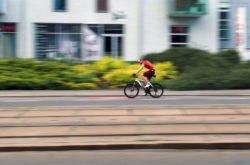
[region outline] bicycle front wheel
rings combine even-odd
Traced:
[[[149,94],[154,98],[158,98],[162,96],[164,92],[164,89],[163,88],[160,84],[156,83],[151,84],[154,85],[150,87],[149,90]]]
[[[139,88],[137,87],[138,86],[132,83],[130,83],[128,84],[124,87],[124,92],[125,96],[127,96],[129,98],[134,98],[138,95],[139,91]]]

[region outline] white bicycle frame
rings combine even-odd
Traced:
[[[138,78],[136,78],[135,81],[136,82],[143,88],[144,88],[144,81]],[[154,86],[149,82],[148,82],[150,86]]]

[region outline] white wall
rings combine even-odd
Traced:
[[[190,46],[211,51],[214,52],[218,50],[217,37],[217,21],[216,0],[208,0],[208,14],[196,18],[186,19],[169,17],[168,7],[169,0],[109,0],[109,13],[96,13],[96,0],[68,0],[67,11],[65,12],[53,12],[53,0],[7,0],[7,13],[3,15],[0,15],[0,22],[16,22],[18,26],[17,43],[17,51],[18,57],[29,58],[35,58],[35,48],[34,23],[66,23],[89,24],[110,24],[114,23],[124,24],[125,31],[124,42],[124,60],[137,60],[142,55],[153,52],[160,52],[169,48],[169,27],[172,25],[189,25],[191,30],[190,33]],[[127,19],[121,22],[112,20],[112,13],[117,11],[123,11],[127,14]]]
[[[110,0],[111,8],[111,12],[119,11],[123,11],[126,13],[127,17],[126,21],[120,22],[115,22],[124,24],[125,29],[124,44],[124,59],[130,61],[136,60],[139,58],[140,52],[140,41],[141,43],[140,37],[141,33],[140,32],[140,16],[141,18],[140,11],[141,1],[145,1],[143,0]],[[115,23],[114,20],[113,23]]]
[[[167,6],[168,4],[166,0],[145,0],[144,2],[145,8],[144,6],[144,11],[143,24],[142,29],[144,33],[143,42],[143,55],[154,52],[160,52],[164,50],[166,50],[167,46],[168,32],[167,26],[168,20]]]
[[[192,47],[195,47],[201,49],[207,50],[211,52],[216,52],[219,50],[218,35],[218,18],[217,5],[217,1],[215,0],[207,0],[208,4],[207,9],[208,7],[208,11],[207,15],[203,16],[199,19],[193,21],[192,23],[193,27],[191,31],[191,35],[192,37],[190,41]]]
[[[215,0],[207,0],[207,14],[201,16],[196,18],[184,18],[180,17],[180,18],[173,17],[169,18],[169,26],[172,25],[186,25],[190,27],[190,32],[189,39],[190,47],[192,47],[205,50],[212,52],[216,52],[219,50],[218,45],[218,34],[217,36],[218,31],[217,20],[218,20],[217,15],[217,1]]]
[[[139,18],[137,13],[138,5],[138,0],[110,0],[109,7],[109,13],[96,13],[96,0],[68,0],[67,11],[65,12],[53,12],[53,0],[8,0],[8,12],[4,16],[0,16],[0,22],[18,22],[17,46],[18,45],[17,57],[28,58],[35,58],[34,23],[67,23],[90,24],[124,24],[125,31],[124,44],[124,60],[136,60],[138,57],[138,44],[137,35],[139,31],[138,27],[138,20]],[[112,12],[121,11],[119,10],[125,11],[128,19],[122,22],[117,22],[112,19]]]
[[[154,52],[159,52],[170,48],[169,37],[169,27],[173,25],[186,25],[190,27],[189,39],[190,47],[192,47],[207,50],[213,52],[218,52],[217,21],[217,0],[207,0],[207,14],[203,15],[199,17],[169,17],[169,6],[170,0],[145,0],[144,5],[145,5],[144,10],[145,15],[144,16],[144,24],[143,28],[144,32],[144,39],[143,54]]]
[[[19,5],[20,7],[21,1],[19,0],[5,0],[6,6],[6,12],[4,14],[0,15],[0,22],[17,22],[21,19],[20,18],[21,11]]]

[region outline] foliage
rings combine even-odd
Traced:
[[[174,90],[195,90],[200,89],[198,90],[218,89],[225,89],[225,85],[224,80],[226,78],[227,72],[225,69],[218,70],[217,68],[212,68],[205,66],[204,67],[200,67],[195,69],[193,69],[188,72],[186,72],[182,74],[176,78],[167,82],[167,88]]]
[[[98,61],[91,64],[71,65],[60,62],[54,60],[46,61],[39,61],[32,59],[6,59],[0,60],[0,89],[58,89],[87,89],[110,88],[120,87],[133,80],[132,74],[140,67],[140,65],[127,63],[120,59],[113,59],[109,57],[106,57],[102,60]],[[156,64],[157,76],[156,80],[160,81],[164,79],[169,79],[175,77],[177,73],[174,66],[169,62],[165,62],[167,63]]]
[[[134,80],[132,75],[140,66],[139,64],[132,62],[125,62],[120,59],[113,59],[109,57],[106,57],[99,61],[79,65],[79,64],[68,63],[52,60],[39,61],[34,59],[4,59],[0,60],[0,90],[13,89],[59,89],[102,89],[123,87],[125,84]],[[201,50],[190,48],[172,48],[161,53],[147,55],[145,58],[149,60],[154,64],[156,71],[156,78],[152,78],[151,82],[158,82],[170,90],[193,90],[226,89],[250,89],[250,61],[241,62],[238,52],[234,50],[227,50],[214,54]],[[143,69],[140,74],[147,70]]]
[[[155,63],[155,62],[159,62],[170,61],[174,63],[174,64],[180,72],[182,72],[188,68],[195,66],[201,66],[209,64],[209,53],[205,51],[197,49],[191,48],[187,48],[183,47],[177,48],[173,47],[175,48],[172,48],[163,52],[154,54],[149,54],[144,57],[144,59],[148,60]]]
[[[234,50],[229,50],[220,52],[216,54],[212,54],[206,51],[187,47],[184,47],[178,48],[175,47],[160,53],[146,55],[144,58],[153,62],[159,62],[170,61],[174,63],[174,64],[181,73],[183,72],[187,72],[191,68],[197,68],[205,66],[207,66],[211,68],[217,67],[224,68],[229,68],[233,65],[239,64],[240,60],[240,58],[238,52]]]
[[[126,64],[127,65],[122,59],[113,59],[108,56],[105,56],[102,60],[98,61],[93,64],[93,68],[92,69],[96,72],[98,77],[101,77],[106,74],[115,69],[123,68]]]
[[[232,70],[230,74],[227,74],[226,79],[225,77],[225,82],[228,89],[250,89],[250,61],[249,61],[245,63],[240,64]]]
[[[86,89],[92,89],[96,87],[87,83],[94,83],[95,79],[94,74],[86,72],[81,72],[76,66],[72,66],[54,61],[37,61],[33,59],[4,59],[0,61],[0,89],[77,89],[81,89],[79,88]]]
[[[110,87],[112,88],[121,87],[125,85],[125,84],[134,80],[134,79],[132,76],[132,74],[141,66],[137,64],[132,64],[134,65],[124,65],[124,67],[119,69],[115,69],[105,75],[104,75],[103,79],[107,82],[109,82],[111,86]],[[155,64],[156,74],[156,78],[151,78],[155,81],[161,81],[166,79],[170,79],[176,77],[177,73],[177,72],[175,69],[175,68],[171,62],[164,62],[166,63],[161,63]],[[142,73],[148,70],[144,68],[141,72]]]
[[[164,81],[164,85],[169,89],[176,90],[184,90],[223,89],[250,89],[249,81],[250,83],[250,62],[241,62],[239,54],[236,50],[227,50],[219,52],[215,54],[210,53],[202,50],[185,47],[181,48],[172,48],[161,53],[149,54],[144,58],[154,62],[159,61],[170,61],[174,63],[177,68],[179,72],[178,77],[170,80]]]
[[[230,50],[221,51],[216,54],[215,55],[222,58],[226,61],[232,65],[236,65],[240,63],[240,57],[239,53],[235,50],[234,49],[230,49]]]

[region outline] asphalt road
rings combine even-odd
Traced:
[[[72,165],[133,165],[187,165],[250,165],[250,150],[236,151],[232,150],[228,151],[218,150],[211,151],[199,150],[134,150],[132,151],[126,150],[124,151],[78,151],[56,152],[21,152],[17,153],[13,152],[7,153],[0,153],[0,160],[1,164],[6,165]]]
[[[229,97],[223,96],[166,96],[156,99],[152,98],[149,96],[140,96],[134,99],[129,99],[125,97],[0,97],[0,107],[17,106],[72,106],[95,105],[188,105],[219,104],[230,105],[234,104],[238,105],[245,104],[250,104],[250,96],[227,96]]]

